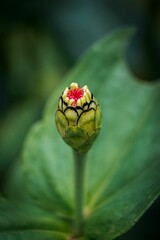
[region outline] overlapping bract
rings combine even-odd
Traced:
[[[66,88],[62,95],[59,99],[58,106],[56,113],[56,125],[59,132],[62,137],[67,144],[79,152],[87,152],[91,146],[98,134],[100,130],[101,126],[101,112],[100,107],[95,97],[90,92],[87,86],[82,87],[84,88],[79,88],[77,83],[72,83],[69,88]],[[70,94],[70,92],[75,90],[76,94],[78,91],[79,100],[77,96],[71,98],[67,97],[75,94]],[[79,94],[80,91],[83,91],[83,94]]]

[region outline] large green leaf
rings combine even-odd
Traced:
[[[85,203],[84,212],[86,217],[85,232],[86,236],[93,239],[113,239],[129,229],[139,218],[150,205],[158,195],[160,191],[160,177],[159,173],[160,165],[159,159],[160,153],[159,143],[160,137],[159,119],[160,115],[160,110],[158,106],[160,102],[160,89],[158,84],[151,85],[138,81],[129,71],[124,60],[124,53],[133,31],[128,29],[123,29],[106,38],[94,45],[70,73],[64,83],[60,85],[51,97],[47,104],[43,121],[35,125],[28,136],[24,152],[24,163],[23,165],[27,188],[37,204],[43,208],[48,209],[56,215],[60,214],[66,217],[72,218],[74,207],[74,178],[72,152],[70,148],[65,144],[58,134],[54,122],[54,113],[56,109],[58,98],[65,86],[72,82],[77,82],[82,86],[87,84],[98,100],[101,105],[103,116],[103,126],[99,137],[88,154],[87,166],[85,180]]]

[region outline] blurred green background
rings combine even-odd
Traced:
[[[137,28],[137,32],[127,49],[126,54],[128,65],[135,75],[144,81],[155,81],[160,78],[160,1],[156,0],[126,0],[118,1],[114,0],[102,1],[95,0],[77,1],[70,0],[66,1],[36,0],[21,1],[17,0],[1,0],[0,7],[0,109],[0,130],[1,134],[0,141],[0,190],[2,195],[7,196],[11,196],[19,194],[19,161],[24,139],[31,125],[37,120],[41,118],[43,107],[47,98],[64,76],[88,47],[89,47],[97,40],[117,28],[128,25],[132,25]],[[160,239],[160,201],[158,199],[131,231],[120,238],[121,240],[144,239],[149,239],[156,240]]]

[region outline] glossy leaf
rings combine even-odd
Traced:
[[[94,94],[101,106],[103,119],[101,132],[88,155],[87,166],[85,180],[85,204],[84,211],[86,218],[85,233],[88,238],[97,239],[113,239],[128,230],[139,218],[150,205],[158,195],[160,191],[160,177],[159,173],[160,165],[159,159],[160,155],[159,143],[160,139],[160,129],[159,125],[160,111],[158,107],[160,103],[160,89],[159,84],[151,85],[138,81],[129,71],[124,60],[124,53],[133,31],[128,29],[124,29],[113,34],[94,45],[71,72],[64,83],[60,85],[48,102],[45,112],[44,120],[34,126],[27,138],[24,154],[24,171],[29,192],[38,204],[42,207],[47,208],[56,213],[59,213],[72,218],[74,207],[74,182],[73,162],[71,149],[65,144],[57,132],[54,122],[54,114],[57,108],[58,98],[64,88],[72,82],[77,82],[80,86],[87,85]]]

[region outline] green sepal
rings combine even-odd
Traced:
[[[65,115],[68,121],[70,126],[74,126],[75,125],[76,127],[77,122],[78,114],[75,109],[76,108],[71,107],[67,107],[65,111]]]
[[[70,126],[72,127],[68,127],[65,132],[65,137],[63,138],[66,143],[71,147],[76,150],[80,153],[84,153],[88,151],[92,145],[94,141],[98,135],[100,130],[100,128],[96,129],[91,135],[92,136],[88,136],[87,132],[83,129],[79,127],[75,126]]]
[[[95,127],[97,128],[101,128],[102,118],[102,113],[99,105],[97,105],[97,107],[95,115]]]
[[[80,117],[78,121],[78,125],[79,127],[83,127],[87,132],[89,136],[95,131],[95,110],[93,109],[89,109],[91,110],[84,111],[80,116]]]
[[[63,138],[66,143],[70,146],[76,150],[82,151],[81,150],[81,149],[87,140],[88,138],[88,136],[85,130],[77,126],[72,126],[68,127],[65,131],[65,137]]]
[[[61,136],[64,137],[65,135],[65,130],[68,125],[68,121],[65,116],[62,112],[63,111],[57,110],[55,116],[55,120],[57,127],[58,130]]]

